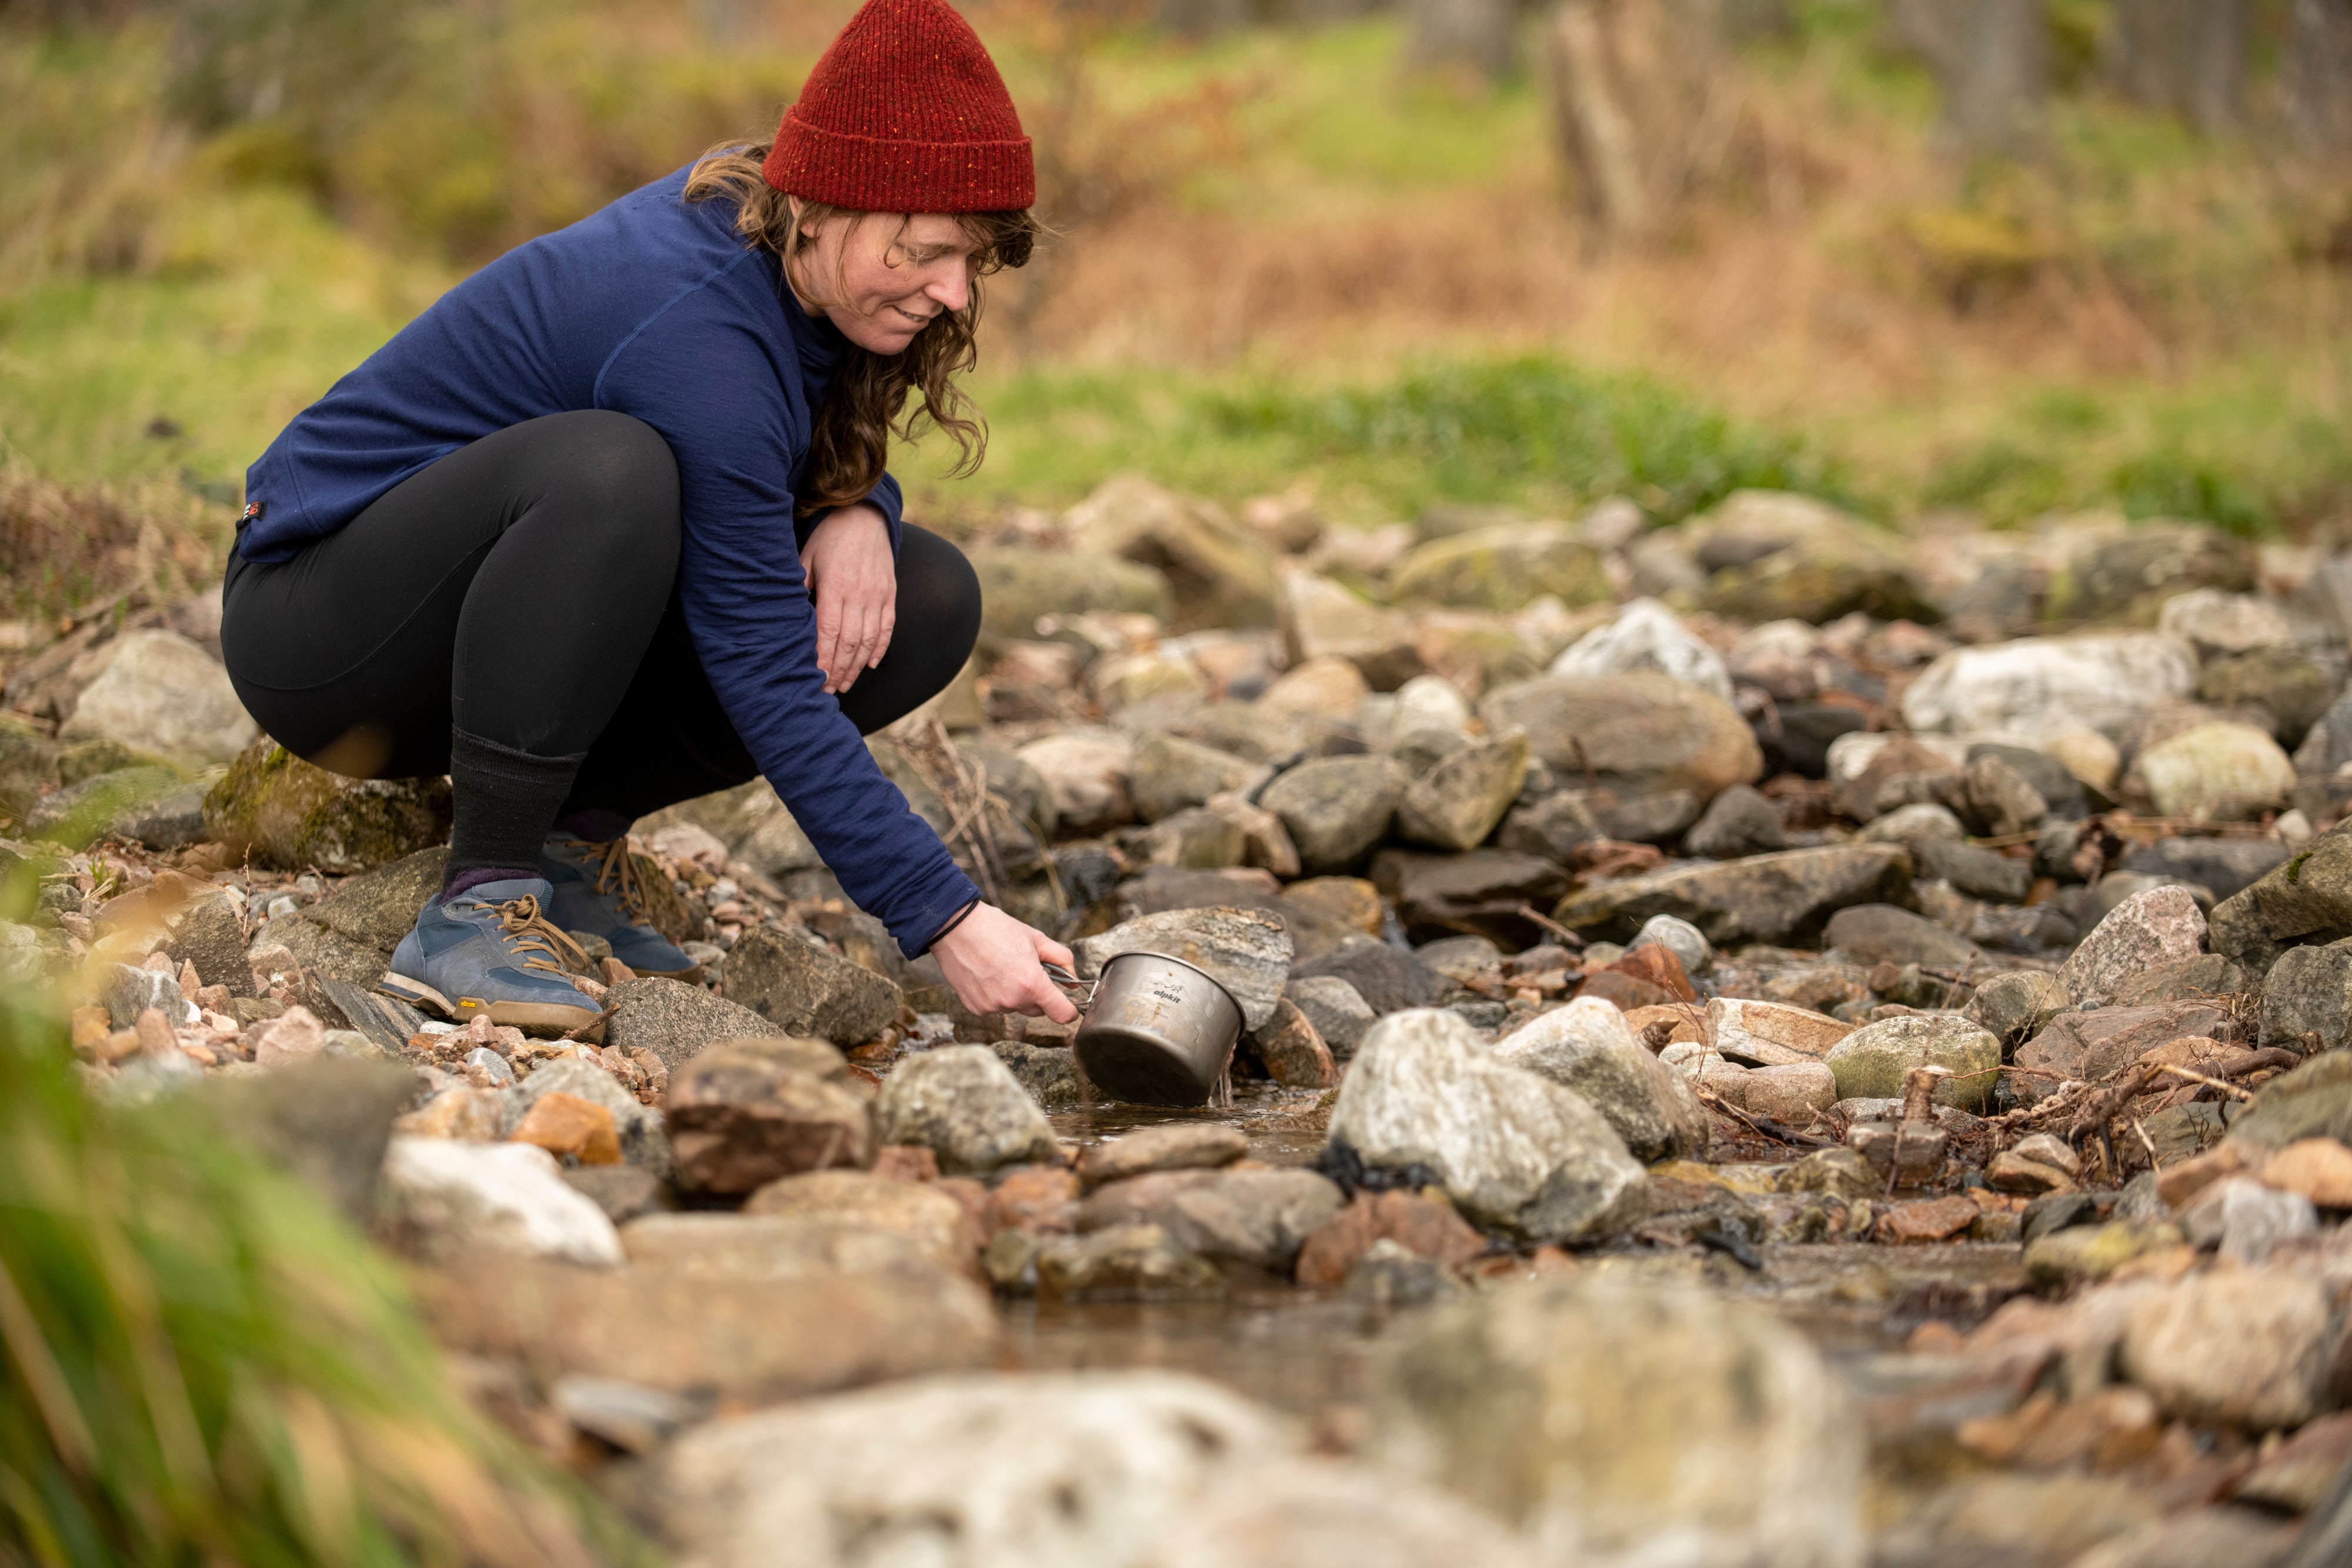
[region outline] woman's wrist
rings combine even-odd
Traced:
[[[971,899],[948,918],[946,922],[936,931],[926,945],[926,952],[933,949],[969,918],[984,901],[976,894]]]

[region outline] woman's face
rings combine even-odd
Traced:
[[[976,246],[957,218],[949,214],[836,214],[804,225],[793,287],[813,314],[820,310],[856,346],[883,356],[899,353],[940,312],[964,309],[970,299],[971,258]]]

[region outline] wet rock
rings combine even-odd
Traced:
[[[2287,861],[2212,910],[2210,945],[2255,972],[2266,971],[2286,947],[2300,944],[2333,942],[2352,936],[2352,834],[2334,830],[2316,837]]]
[[[1132,752],[1130,789],[1137,813],[1145,822],[1155,822],[1176,812],[1205,804],[1214,796],[1245,788],[1259,773],[1257,765],[1206,746],[1154,731],[1137,739]]]
[[[883,977],[839,956],[811,940],[761,926],[745,932],[730,951],[725,964],[730,998],[761,1015],[786,1035],[812,1035],[846,1047],[876,1038],[897,1019],[902,1002],[898,988]]]
[[[1770,1560],[1794,1564],[1853,1562],[1860,1558],[1861,1440],[1815,1351],[1769,1314],[1695,1291],[1652,1287],[1590,1274],[1503,1291],[1438,1308],[1399,1345],[1374,1394],[1370,1456],[1385,1465],[1437,1481],[1502,1516],[1531,1540],[1573,1542],[1587,1561],[1753,1562],[1757,1542],[1772,1542]]]
[[[575,1376],[603,1378],[750,1407],[873,1381],[986,1366],[997,1353],[998,1329],[985,1293],[968,1280],[899,1255],[887,1267],[827,1268],[821,1255],[803,1267],[770,1271],[701,1266],[682,1258],[623,1269],[586,1270],[523,1259],[468,1259],[463,1277],[428,1281],[425,1303],[437,1333],[454,1350]]]
[[[1827,922],[1822,938],[1825,946],[1846,954],[1851,961],[1870,964],[1919,965],[1964,971],[1980,960],[1981,955],[1974,945],[1910,911],[1885,904],[1862,904],[1838,910]]]
[[[823,1040],[780,1038],[730,1042],[699,1053],[673,1074],[665,1103],[680,1187],[689,1190],[745,1194],[785,1175],[835,1166],[862,1167],[872,1164],[876,1143],[868,1099],[850,1087],[845,1059]]]
[[[2179,1226],[2191,1246],[2218,1249],[2221,1256],[2246,1267],[2261,1263],[2280,1245],[2314,1235],[2319,1225],[2312,1200],[2298,1193],[2275,1189],[2263,1182],[2242,1176],[2225,1178],[2208,1186],[2180,1213]]]
[[[1762,757],[1752,732],[1728,704],[1706,692],[1654,672],[1602,677],[1548,675],[1500,687],[1483,698],[1479,711],[1493,732],[1526,729],[1533,755],[1567,779],[1588,780],[1592,787],[1634,795],[1688,789],[1702,802],[1734,784],[1753,782],[1761,773]]]
[[[208,836],[225,845],[233,858],[247,856],[283,869],[347,873],[369,871],[446,842],[451,821],[451,798],[446,779],[362,780],[344,778],[301,760],[263,737],[236,755],[226,773],[205,798],[204,817]]]
[[[2029,1278],[2044,1286],[2070,1286],[2105,1279],[2123,1265],[2147,1253],[2179,1246],[2182,1237],[2176,1227],[2166,1223],[2120,1219],[2103,1224],[2082,1222],[2047,1231],[2027,1244],[2023,1260]]]
[[[1412,781],[1404,768],[1390,758],[1375,756],[1329,758],[1307,761],[1277,777],[1261,794],[1260,803],[1279,817],[1297,849],[1303,868],[1314,874],[1345,872],[1358,865],[1384,835]]]
[[[1494,1057],[1576,1091],[1603,1116],[1635,1157],[1647,1161],[1704,1153],[1713,1129],[1691,1086],[1642,1046],[1615,1006],[1585,998],[1538,1016],[1496,1043]]]
[[[1034,1103],[992,1052],[981,1045],[940,1048],[900,1060],[886,1081],[876,1105],[877,1132],[883,1143],[916,1145],[932,1149],[946,1175],[984,1174],[1009,1164],[1055,1158],[1056,1148],[1051,1127]]]
[[[1084,836],[1101,832],[1135,820],[1135,809],[1130,792],[1133,745],[1124,734],[1109,729],[1075,728],[1023,746],[1016,755],[1044,779],[1063,831]]]
[[[1327,1089],[1339,1082],[1339,1071],[1333,1051],[1297,1004],[1286,998],[1278,1002],[1267,1025],[1248,1036],[1248,1043],[1273,1081],[1287,1087]]]
[[[1077,549],[1119,558],[1156,570],[1167,580],[1173,601],[1173,623],[1177,628],[1273,626],[1276,556],[1266,545],[1213,502],[1169,491],[1138,476],[1125,475],[1108,480],[1065,515],[1064,521]]]
[[[2105,1006],[2126,979],[2159,965],[2182,962],[2203,952],[2208,924],[2190,895],[2183,889],[2168,886],[2137,894],[2112,912],[2080,944],[2059,971],[2058,978],[2079,1006],[2093,1008]]]
[[[1283,573],[1276,595],[1276,616],[1291,664],[1336,657],[1355,665],[1370,686],[1393,691],[1423,668],[1411,617],[1370,603],[1329,579],[1301,571]]]
[[[1832,1047],[1824,1060],[1835,1075],[1841,1099],[1892,1098],[1902,1094],[1904,1075],[1914,1066],[1942,1066],[1952,1075],[1938,1081],[1935,1092],[1937,1103],[1980,1114],[1987,1103],[2001,1063],[2000,1042],[1979,1027],[1957,1015],[1909,1015],[1863,1026]]]
[[[1454,855],[1423,854],[1396,850],[1382,850],[1370,866],[1371,881],[1391,902],[1408,939],[1428,941],[1451,932],[1472,931],[1518,947],[1541,935],[1521,911],[1529,904],[1540,910],[1557,899],[1569,883],[1559,865],[1537,857],[1488,848]]]
[[[2283,805],[2296,779],[2294,765],[2272,737],[2246,724],[2208,721],[2147,747],[2135,761],[2129,780],[2143,788],[2160,816],[2244,821]]]
[[[1519,794],[1528,768],[1529,748],[1526,736],[1515,733],[1491,741],[1471,744],[1447,757],[1410,786],[1398,805],[1395,821],[1399,837],[1452,852],[1470,851],[1487,839]]]
[[[1961,1016],[1987,1030],[2006,1046],[2031,1037],[2060,1012],[2072,1006],[2072,998],[2055,977],[2036,970],[2021,970],[1992,977],[1978,987]]]
[[[1576,540],[1564,528],[1516,524],[1475,530],[1417,546],[1400,561],[1390,578],[1392,594],[1399,603],[1515,611],[1549,593],[1570,608],[1608,601],[1613,595],[1598,551]]]
[[[2087,727],[2113,739],[2125,736],[2161,705],[2187,699],[2194,690],[2198,668],[2192,650],[2175,638],[2149,632],[2016,640],[1954,650],[1939,657],[1905,690],[1901,706],[1906,723],[1916,732],[1951,734],[2002,732],[2037,739]]]
[[[2261,1431],[2298,1426],[2318,1413],[2337,1335],[2324,1287],[2309,1276],[2280,1270],[2195,1275],[2137,1305],[2130,1314],[2121,1351],[2121,1367],[2130,1380],[2155,1395],[2167,1415]]]
[[[1337,975],[1302,975],[1286,982],[1284,998],[1294,1004],[1337,1059],[1345,1060],[1352,1057],[1375,1018],[1374,1011],[1351,983]]]
[[[1162,1171],[1219,1168],[1242,1158],[1248,1153],[1248,1138],[1237,1128],[1219,1124],[1173,1123],[1142,1129],[1087,1148],[1077,1161],[1078,1180],[1089,1187]]]
[[[1209,1526],[1202,1540],[1224,1539],[1213,1508],[1252,1496],[1297,1448],[1297,1439],[1275,1416],[1212,1383],[1162,1371],[1000,1375],[939,1378],[787,1406],[690,1430],[661,1456],[659,1525],[682,1559],[718,1568],[749,1568],[775,1562],[777,1542],[792,1542],[796,1563],[814,1568],[933,1560],[975,1564],[1140,1563],[1142,1551],[1174,1568],[1286,1561],[1225,1554],[1175,1557],[1160,1552],[1181,1531]],[[953,1556],[939,1557],[942,1542],[953,1542]]]
[[[746,1008],[713,996],[699,987],[656,976],[625,982],[607,992],[606,1006],[615,1009],[606,1027],[606,1044],[628,1054],[638,1049],[647,1050],[674,1073],[700,1051],[722,1042],[778,1036],[781,1031],[766,1019]]]
[[[2263,839],[2166,838],[2130,848],[2121,862],[2121,870],[2160,876],[2172,883],[2205,885],[2219,899],[2231,898],[2289,859],[2292,852],[2284,843]]]
[[[121,633],[77,661],[72,675],[81,690],[58,732],[60,740],[108,739],[153,754],[203,763],[227,763],[250,744],[257,733],[220,663],[199,645],[172,632],[147,629]]]
[[[1081,1103],[1083,1093],[1071,1049],[1013,1040],[991,1041],[991,1048],[1021,1086],[1043,1109],[1056,1110],[1074,1108]]]
[[[1344,1283],[1360,1260],[1378,1243],[1387,1241],[1444,1270],[1461,1268],[1486,1251],[1486,1240],[1439,1193],[1358,1192],[1348,1206],[1308,1237],[1297,1260],[1296,1282],[1308,1288],[1328,1288]]]
[[[1553,918],[1577,931],[1606,937],[1630,937],[1651,917],[1665,914],[1688,922],[1718,947],[1759,942],[1795,946],[1818,935],[1832,914],[1851,905],[1908,899],[1911,864],[1907,852],[1896,844],[1855,844],[1797,850],[1604,882],[1571,893],[1555,911]]]
[[[1311,1170],[1165,1171],[1099,1186],[1080,1206],[1076,1223],[1080,1234],[1133,1226],[1159,1226],[1178,1247],[1213,1260],[1231,1260],[1288,1275],[1306,1239],[1339,1212],[1343,1199],[1337,1186]]]
[[[1195,966],[1217,980],[1243,1010],[1244,1030],[1261,1029],[1271,1019],[1286,982],[1293,953],[1292,940],[1279,919],[1259,911],[1234,906],[1179,910],[1142,915],[1076,945],[1080,977],[1092,980],[1115,956],[1129,952],[1159,953]]]
[[[1780,810],[1767,799],[1749,786],[1737,784],[1717,795],[1685,837],[1685,850],[1691,855],[1717,860],[1728,860],[1785,849],[1786,834]]]
[[[982,586],[984,629],[993,636],[1013,640],[1036,637],[1038,619],[1047,614],[1066,616],[1095,612],[1150,614],[1166,622],[1174,608],[1167,578],[1158,570],[1100,551],[1040,550],[1012,547],[978,547],[966,551]]]
[[[1292,980],[1328,977],[1346,981],[1377,1018],[1408,1009],[1429,1007],[1446,992],[1447,981],[1410,954],[1383,942],[1369,940],[1349,944],[1324,956],[1296,965]]]
[[[1157,1225],[1128,1225],[1109,1228],[1081,1236],[1046,1238],[1037,1246],[1032,1265],[1038,1291],[1045,1296],[1102,1300],[1147,1300],[1223,1295],[1223,1278],[1214,1263],[1178,1243]]]
[[[1639,1217],[1645,1186],[1643,1171],[1606,1121],[1581,1095],[1491,1056],[1473,1030],[1450,1012],[1412,1011],[1384,1019],[1369,1032],[1341,1088],[1329,1126],[1332,1146],[1370,1169],[1428,1169],[1466,1217],[1484,1226],[1528,1240],[1560,1240],[1607,1232]]]
[[[1636,671],[1653,671],[1707,692],[1727,702],[1732,695],[1730,676],[1721,654],[1685,629],[1674,613],[1654,599],[1638,599],[1623,606],[1614,621],[1586,634],[1559,655],[1549,668],[1551,674],[1587,677],[1617,675]]]
[[[800,1173],[777,1179],[756,1190],[740,1211],[747,1216],[778,1216],[879,1230],[906,1239],[942,1268],[970,1275],[981,1239],[973,1220],[958,1200],[934,1184],[898,1180],[866,1171],[833,1169]]]
[[[615,1266],[625,1260],[617,1236],[601,1207],[562,1182],[556,1162],[542,1149],[521,1144],[468,1144],[439,1138],[393,1138],[385,1155],[383,1175],[390,1229],[406,1249],[426,1259],[449,1259],[478,1248],[595,1266]]]

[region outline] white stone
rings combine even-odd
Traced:
[[[564,1183],[553,1156],[533,1145],[515,1143],[477,1144],[426,1137],[394,1136],[387,1150],[382,1175],[394,1214],[394,1227],[431,1255],[450,1258],[475,1245],[590,1266],[618,1266],[625,1259],[614,1225],[593,1200]]]
[[[1630,951],[1650,944],[1661,945],[1675,954],[1687,976],[1700,976],[1711,967],[1714,953],[1710,943],[1696,925],[1675,915],[1655,915],[1643,924],[1626,950]]]
[[[1398,738],[1422,729],[1439,729],[1465,732],[1472,716],[1472,706],[1457,687],[1441,675],[1424,674],[1411,678],[1396,690],[1388,729],[1390,735]]]
[[[2282,804],[2297,779],[2293,762],[2267,732],[2244,724],[2215,720],[2195,726],[2142,751],[2132,768],[2159,815],[2194,817],[2220,811],[2232,817],[2252,817],[2261,810]]]
[[[1654,599],[1637,599],[1625,605],[1613,622],[1590,632],[1559,655],[1549,667],[1550,674],[1583,676],[1611,675],[1651,669],[1706,691],[1728,702],[1732,696],[1731,679],[1724,660],[1716,651],[1686,630],[1670,610]]]
[[[1960,842],[1967,835],[1963,824],[1948,808],[1931,802],[1919,802],[1902,807],[1870,822],[1859,834],[1863,841],[1908,843],[1926,841]]]
[[[1150,1568],[1434,1568],[1441,1564],[1475,1564],[1479,1568],[1535,1568],[1532,1550],[1492,1515],[1445,1491],[1370,1466],[1303,1458],[1280,1462],[1213,1497],[1177,1524],[1150,1557]],[[1414,1255],[1385,1239],[1373,1245],[1411,1260]]]
[[[2181,1215],[2180,1224],[2190,1243],[2202,1248],[2217,1248],[2222,1256],[2246,1265],[2259,1264],[2281,1244],[2315,1234],[2319,1227],[2315,1207],[2304,1194],[2275,1189],[2248,1176],[2231,1176],[2206,1187]]]
[[[1493,1056],[1476,1032],[1455,1013],[1435,1009],[1413,1009],[1389,1015],[1369,1030],[1343,1083],[1330,1120],[1330,1139],[1350,1149],[1369,1166],[1395,1169],[1419,1165],[1434,1172],[1457,1207],[1476,1223],[1528,1240],[1561,1240],[1607,1232],[1639,1214],[1646,1191],[1646,1173],[1601,1114],[1580,1094]]]
[[[1840,736],[1831,743],[1826,754],[1826,778],[1832,783],[1844,785],[1861,775],[1885,747],[1899,737],[1893,733],[1854,731]],[[1911,736],[1906,738],[1950,762],[1955,768],[1964,766],[1969,739],[1933,736]]]
[[[2187,643],[2161,633],[2132,632],[2024,639],[1954,650],[1938,657],[1904,693],[1903,717],[1915,732],[1950,734],[2005,730],[2034,740],[2086,727],[2118,741],[2156,707],[2192,696],[2197,678],[2197,659]]]
[[[119,636],[78,660],[72,674],[86,684],[58,735],[65,740],[104,738],[167,757],[212,764],[231,762],[258,735],[257,726],[245,711],[223,666],[195,643],[169,631],[139,631]]]
[[[1616,1006],[1588,997],[1537,1016],[1495,1045],[1495,1057],[1575,1091],[1599,1111],[1635,1156],[1647,1160],[1703,1154],[1712,1134],[1705,1111],[1688,1084],[1642,1046]]]
[[[2295,646],[2294,631],[2284,612],[2268,601],[2252,595],[2233,594],[2215,588],[2201,588],[2167,599],[2159,611],[2158,630],[2191,644],[2207,656],[2243,653],[2263,648]]]
[[[1117,729],[1081,727],[1021,747],[1017,756],[1035,769],[1045,782],[1064,829],[1076,832],[1091,832],[1133,821],[1135,813],[1130,790],[1133,754],[1132,739]]]

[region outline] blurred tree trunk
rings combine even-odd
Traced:
[[[2049,88],[2050,51],[2044,0],[1894,0],[1888,17],[1896,41],[1923,57],[1937,75],[1944,95],[1944,134],[1963,153],[2026,154],[2039,142]]]
[[[2252,20],[2252,0],[2116,0],[2105,62],[2108,77],[2126,96],[2147,106],[2179,114],[2207,133],[2232,129],[2242,120]]]
[[[1414,71],[1466,68],[1491,82],[1504,77],[1511,70],[1517,7],[1513,0],[1405,0],[1406,36],[1403,62],[1406,69]]]
[[[2288,120],[2298,139],[2313,152],[2352,155],[2352,0],[2294,0],[2290,34],[2281,62]]]
[[[1578,204],[1600,243],[1633,240],[1654,232],[1688,188],[1723,128],[1716,108],[1719,29],[1724,18],[1718,0],[1560,0],[1545,23],[1543,54],[1555,133],[1573,183]]]

